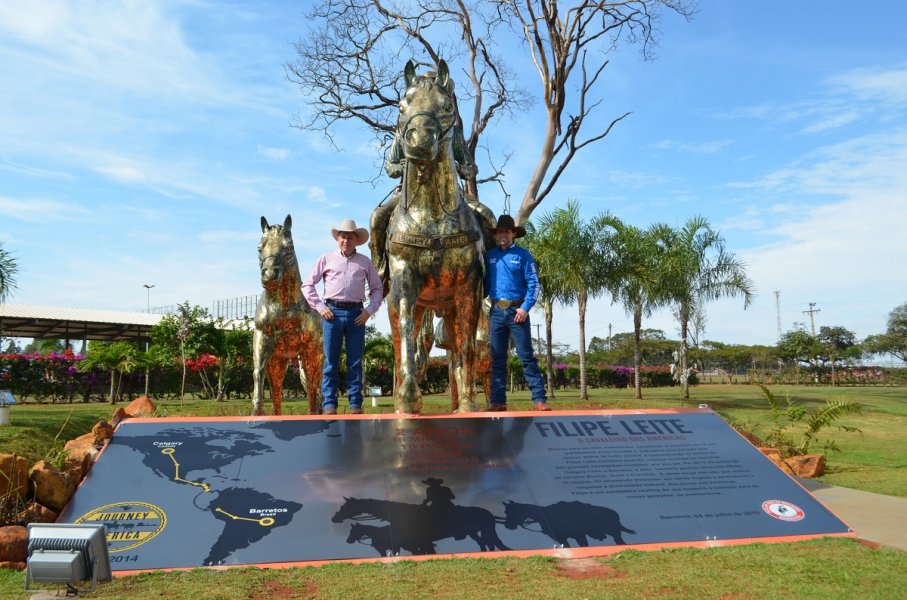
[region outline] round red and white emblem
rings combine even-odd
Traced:
[[[789,502],[774,499],[768,500],[762,503],[762,509],[771,516],[784,521],[798,521],[804,518],[805,513],[801,508]]]

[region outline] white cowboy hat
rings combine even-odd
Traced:
[[[340,232],[348,232],[356,234],[356,245],[358,246],[367,242],[369,237],[368,231],[364,228],[357,228],[355,221],[351,219],[346,219],[341,223],[339,227],[331,229],[332,236],[337,240]]]

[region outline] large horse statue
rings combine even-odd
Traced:
[[[263,293],[257,306],[253,342],[253,415],[262,415],[263,375],[267,373],[275,415],[281,415],[282,386],[290,361],[298,361],[300,377],[309,401],[309,414],[320,413],[320,386],[323,364],[322,319],[307,303],[301,292],[301,278],[291,234],[292,220],[289,214],[282,225],[269,225],[265,217],[261,217],[262,238],[258,247]]]
[[[446,63],[441,60],[436,73],[416,77],[414,64],[409,60],[404,71],[407,89],[400,103],[397,137],[404,160],[400,195],[386,228],[372,215],[372,237],[386,242],[386,257],[372,255],[377,264],[386,260],[389,283],[387,302],[396,358],[395,409],[397,413],[420,413],[422,405],[419,377],[425,353],[419,348],[424,339],[422,330],[426,325],[425,312],[432,310],[443,319],[450,339],[452,364],[459,400],[456,411],[475,411],[475,339],[482,295],[482,268],[483,233],[459,183],[452,145],[457,115],[453,86]]]

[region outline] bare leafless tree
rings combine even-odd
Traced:
[[[340,121],[358,120],[368,126],[385,153],[392,144],[398,100],[402,94],[401,64],[412,58],[423,69],[433,69],[441,57],[466,77],[467,84],[457,90],[461,114],[472,122],[464,134],[467,155],[473,161],[484,131],[498,118],[511,112],[526,110],[538,96],[545,107],[544,136],[536,165],[522,198],[516,222],[525,221],[554,187],[578,150],[606,137],[613,127],[630,113],[621,114],[601,130],[586,133],[583,128],[593,110],[603,101],[594,91],[608,62],[607,56],[622,39],[639,46],[647,58],[656,40],[657,18],[666,9],[688,18],[692,15],[691,0],[574,1],[562,10],[558,0],[323,0],[308,14],[309,30],[296,46],[297,59],[286,66],[287,76],[301,87],[312,110],[296,122],[301,128],[322,131],[333,141],[334,126]],[[541,94],[531,94],[519,85],[505,56],[519,41],[527,51],[541,79]],[[467,190],[478,197],[478,183],[501,180],[507,156],[480,179],[467,177]]]

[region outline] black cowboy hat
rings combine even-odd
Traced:
[[[514,238],[520,238],[526,236],[526,230],[524,227],[515,225],[513,217],[507,214],[501,214],[499,217],[495,228],[491,228],[490,230],[492,234],[496,234],[498,229],[506,229],[514,231]]]
[[[423,484],[431,486],[435,486],[439,485],[443,483],[443,479],[433,478],[435,477],[430,477],[425,480],[421,480]]]

